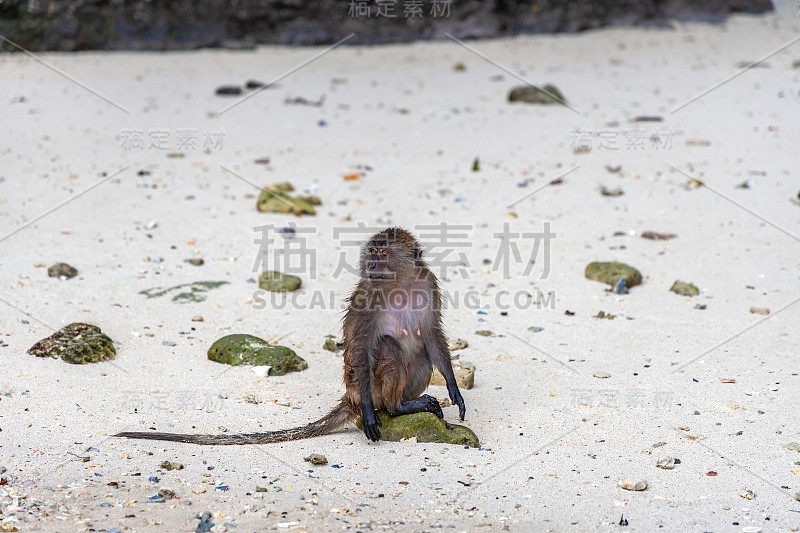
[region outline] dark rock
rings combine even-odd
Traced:
[[[66,263],[56,263],[48,268],[48,276],[63,279],[70,279],[78,275],[78,270],[70,265]]]
[[[238,86],[221,86],[216,89],[215,94],[219,96],[237,96],[242,94],[243,92],[242,88]]]
[[[224,337],[214,342],[208,351],[208,359],[223,364],[228,364],[234,366],[244,365],[263,366],[267,365],[271,367],[267,373],[271,376],[280,376],[290,372],[304,370],[308,368],[307,362],[301,358],[291,349],[283,346],[273,346],[262,339],[251,335],[243,334],[232,334]]]
[[[403,17],[403,2],[396,4],[395,18],[378,16],[379,6],[374,2],[365,2],[369,16],[353,16],[350,6],[361,3],[338,0],[319,0],[312,3],[280,0],[263,0],[243,3],[220,0],[199,0],[195,2],[154,2],[146,0],[121,0],[110,2],[91,0],[47,0],[39,2],[0,2],[0,34],[30,51],[131,50],[187,50],[208,47],[251,49],[260,44],[311,45],[332,44],[353,33],[347,44],[406,42],[417,40],[446,40],[445,32],[459,39],[491,38],[521,34],[575,32],[610,26],[665,24],[669,20],[722,22],[731,12],[762,13],[773,9],[770,0],[575,0],[461,0],[452,3],[447,15],[433,16],[429,2],[425,2],[422,17]],[[20,50],[3,40],[0,50]]]
[[[42,357],[62,358],[66,363],[77,364],[92,363],[114,358],[116,353],[112,340],[107,335],[103,334],[98,326],[84,323],[72,323],[46,338],[33,345],[27,352],[31,355]]]
[[[672,233],[660,233],[652,231],[646,231],[641,234],[642,238],[650,240],[654,240],[658,241],[663,240],[670,240],[677,237],[677,235]]]
[[[253,90],[262,88],[268,86],[264,83],[256,80],[248,80],[245,85],[245,88],[249,90]]]
[[[184,262],[190,264],[194,266],[202,266],[204,263],[204,259],[200,258],[190,258],[188,259],[184,259]]]

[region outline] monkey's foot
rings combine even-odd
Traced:
[[[437,399],[430,395],[425,394],[416,399],[408,401],[401,401],[400,405],[396,412],[388,414],[391,416],[395,416],[423,412],[428,412],[434,414],[439,418],[443,418],[443,413]]]

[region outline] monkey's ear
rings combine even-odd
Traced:
[[[420,261],[422,257],[423,251],[421,248],[416,248],[413,250],[414,254],[414,260],[416,261]]]

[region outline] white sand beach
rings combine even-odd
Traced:
[[[198,513],[211,512],[216,531],[298,530],[303,531],[799,531],[800,454],[786,446],[800,441],[797,408],[800,403],[800,220],[798,163],[800,101],[800,18],[734,15],[723,25],[675,24],[673,28],[607,29],[572,35],[534,35],[499,40],[337,48],[296,69],[327,47],[155,53],[8,54],[0,56],[0,463],[0,521],[5,531],[195,531]],[[452,249],[443,289],[451,300],[444,317],[448,335],[470,343],[457,357],[476,364],[475,387],[464,391],[467,425],[480,437],[482,448],[407,442],[369,442],[358,429],[282,444],[213,447],[111,438],[118,431],[254,432],[293,427],[321,417],[342,395],[342,357],[321,349],[327,335],[340,335],[343,302],[358,278],[340,267],[342,254],[354,265],[361,234],[333,233],[361,223],[372,229],[398,224],[432,242],[441,223],[464,235],[438,249]],[[258,305],[259,226],[287,227],[292,222],[308,263],[299,269],[305,292],[288,305]],[[309,363],[307,371],[262,378],[246,367],[229,368],[207,360],[210,343],[230,333],[248,333],[290,347]],[[72,322],[93,322],[115,341],[115,360],[80,366],[26,354],[33,344]],[[323,199],[315,217],[257,212],[258,187],[286,181]],[[642,271],[644,282],[622,296],[583,276],[592,261],[622,261]],[[508,92],[525,82],[558,87],[569,106],[508,103]],[[150,299],[141,291],[209,281],[227,281],[199,302],[173,302],[174,292]],[[214,95],[217,86],[281,80],[245,100]],[[495,266],[504,223],[515,236],[520,258],[507,256],[508,275]],[[80,271],[69,281],[48,277],[47,266],[64,261]],[[547,225],[556,236],[532,257],[532,234]],[[669,292],[676,279],[695,284],[701,293],[691,298]],[[617,485],[622,478],[648,481],[644,491],[626,491]],[[678,235],[659,242],[640,237],[647,230]],[[328,466],[303,462],[311,452],[326,455]],[[164,488],[175,492],[163,502],[148,502]],[[655,466],[665,457],[680,459],[671,470]],[[320,100],[320,106],[287,103],[287,99]],[[184,464],[180,471],[161,468],[163,460]],[[457,423],[457,408],[447,407],[445,419]],[[430,387],[429,393],[445,399],[445,387]],[[624,194],[604,197],[602,187]],[[202,257],[201,267],[183,261]],[[593,318],[602,310],[614,320]]]

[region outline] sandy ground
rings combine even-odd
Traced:
[[[791,45],[744,73],[738,64],[766,56],[800,36],[798,18],[734,16],[724,27],[692,24],[666,29],[612,29],[571,36],[533,36],[468,44],[491,62],[454,42],[334,50],[223,113],[238,98],[214,96],[218,85],[274,80],[325,49],[271,49],[154,54],[91,53],[0,56],[0,160],[0,357],[0,478],[0,522],[10,531],[194,531],[197,513],[212,512],[217,531],[307,530],[478,531],[797,531],[800,526],[800,454],[785,447],[800,440],[799,284],[800,208],[791,202],[800,189],[797,168],[800,114],[800,44]],[[109,438],[122,430],[248,432],[302,425],[326,412],[341,395],[341,357],[321,349],[326,334],[339,334],[342,303],[357,278],[336,268],[356,260],[358,234],[333,234],[361,223],[371,228],[400,223],[433,242],[437,232],[423,225],[463,225],[462,236],[438,245],[454,261],[442,286],[452,300],[444,318],[450,335],[470,342],[458,357],[477,364],[476,387],[465,392],[468,425],[481,437],[482,449],[436,444],[368,442],[357,429],[304,441],[248,447],[207,447]],[[261,305],[256,286],[259,226],[291,224],[303,231],[292,246],[305,246],[304,294],[286,305]],[[289,345],[310,363],[308,371],[263,379],[245,367],[227,369],[205,359],[210,343],[229,333],[249,333]],[[79,367],[26,354],[31,344],[74,321],[94,321],[116,342],[117,358],[111,362]],[[257,187],[284,180],[315,191],[324,200],[316,218],[257,213]],[[621,260],[642,270],[644,283],[618,296],[583,275],[587,262]],[[574,108],[507,103],[517,75],[535,84],[554,83]],[[228,281],[199,303],[174,303],[169,295],[149,299],[140,291],[202,281]],[[507,255],[508,274],[494,268],[505,223],[511,233],[542,232],[548,222],[555,237],[533,257],[533,238],[513,237],[520,256]],[[46,267],[61,260],[80,269],[71,281],[47,277]],[[694,283],[702,293],[691,299],[668,291],[675,279]],[[648,480],[647,490],[633,493],[617,487],[619,479]],[[285,104],[286,99],[324,97],[322,107]],[[672,241],[640,238],[646,229],[678,234]],[[310,453],[326,454],[330,465],[312,467],[302,459]],[[177,499],[147,503],[161,488],[174,491]],[[671,471],[655,467],[666,455],[681,460]],[[600,186],[625,191],[621,197],[602,196]],[[183,463],[183,470],[164,471],[164,460]],[[663,122],[632,122],[638,116],[663,116]],[[199,268],[183,262],[189,257],[206,260]],[[360,181],[345,181],[343,175],[362,171]],[[769,308],[770,315],[752,314],[750,307]],[[688,188],[690,176],[709,186]],[[600,309],[617,319],[593,319]]]

